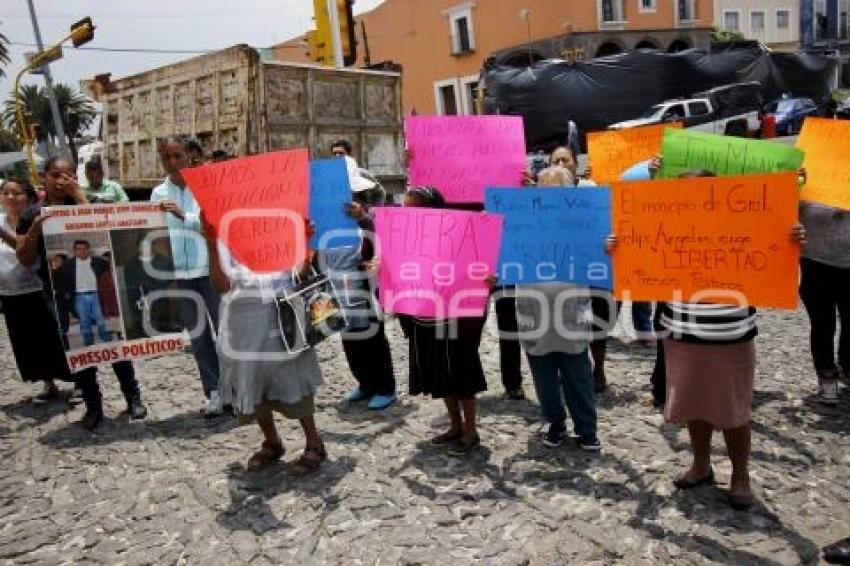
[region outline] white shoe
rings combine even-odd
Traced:
[[[223,404],[220,396],[217,390],[211,391],[204,410],[204,414],[208,416],[221,415],[223,412]]]

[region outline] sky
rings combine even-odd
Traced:
[[[312,28],[313,2],[308,0],[184,0],[180,2],[157,0],[33,0],[44,44],[49,46],[68,34],[70,25],[86,16],[91,17],[96,27],[95,38],[86,47],[114,49],[154,49],[176,51],[215,50],[242,43],[258,47],[267,47],[294,37]],[[64,82],[78,88],[80,79],[91,78],[100,73],[111,72],[113,80],[196,56],[192,53],[138,53],[77,50],[66,47],[63,58],[50,66],[55,82]],[[8,46],[11,62],[4,67],[6,77],[0,78],[0,100],[6,100],[11,93],[14,76],[24,63],[24,53],[37,50],[32,46],[21,46],[16,43],[35,44],[35,39],[26,0],[0,0],[0,31],[13,45]],[[355,0],[354,13],[369,11],[384,0]],[[42,84],[42,77],[29,77],[25,82]]]

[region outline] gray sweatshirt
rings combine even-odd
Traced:
[[[573,284],[556,282],[522,285],[518,285],[516,291],[516,308],[520,342],[529,355],[540,356],[555,352],[579,354],[586,350],[590,341],[592,315],[588,288]]]
[[[850,268],[850,211],[815,203],[803,202],[800,205],[800,221],[805,226],[807,242],[802,251],[803,257],[835,267],[842,268]]]

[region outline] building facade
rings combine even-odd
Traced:
[[[714,0],[715,24],[718,29],[739,32],[747,39],[761,42],[773,48],[797,49],[800,39],[800,0]]]
[[[401,65],[403,72],[403,108],[405,113],[436,114],[474,114],[479,71],[488,56],[527,47],[537,57],[555,57],[578,60],[616,53],[626,49],[647,48],[674,51],[695,47],[708,48],[714,16],[714,0],[386,0],[376,8],[357,17],[358,66],[390,61]],[[274,57],[285,60],[306,61],[302,36],[274,47]]]

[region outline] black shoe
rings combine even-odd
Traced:
[[[463,437],[452,444],[448,451],[449,455],[459,457],[469,456],[480,444],[480,437],[476,435],[476,436],[469,440],[464,440]]]
[[[130,400],[128,404],[127,412],[132,420],[139,420],[143,419],[147,416],[148,412],[147,408],[142,401],[140,397],[137,396]]]
[[[95,431],[102,423],[104,418],[102,410],[94,410],[88,409],[80,422],[80,424],[89,431]]]
[[[505,391],[505,397],[509,400],[513,400],[518,401],[527,399],[522,388],[518,388],[514,389]]]
[[[831,564],[839,564],[850,565],[850,538],[846,538],[823,548],[823,556],[825,561]]]
[[[557,447],[561,445],[566,435],[566,427],[561,423],[551,423],[546,431],[543,435],[541,440],[544,445],[551,448]]]
[[[595,393],[602,393],[606,391],[608,387],[607,382],[607,377],[603,374],[594,374],[594,389]]]

